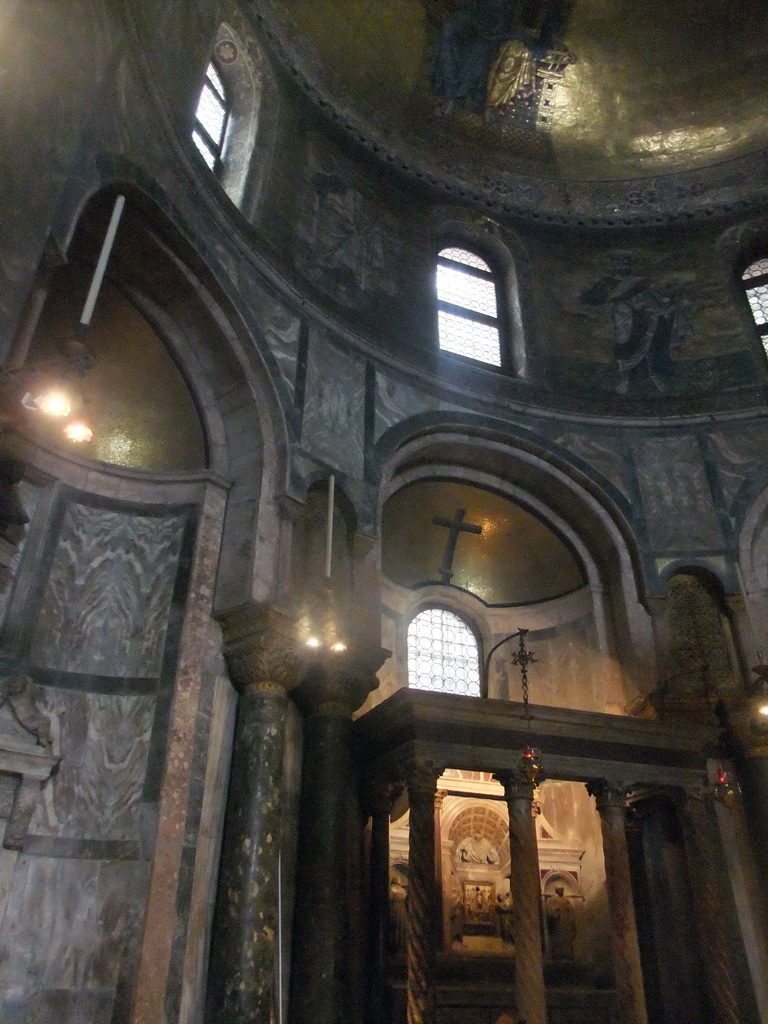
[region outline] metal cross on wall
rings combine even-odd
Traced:
[[[444,585],[450,584],[452,574],[452,564],[459,533],[464,532],[478,535],[482,533],[482,526],[462,522],[466,513],[464,509],[458,509],[452,520],[437,516],[433,516],[432,524],[449,529],[449,533],[442,563],[439,570],[441,581]]]

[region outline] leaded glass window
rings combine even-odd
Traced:
[[[742,279],[745,284],[745,291],[750,307],[764,350],[768,357],[768,258],[761,258],[750,265],[742,274]]]
[[[217,173],[221,165],[221,159],[228,118],[228,110],[226,94],[221,78],[212,62],[207,67],[204,83],[199,96],[195,117],[195,124],[192,134],[193,141],[211,170]]]
[[[445,609],[434,607],[423,610],[412,619],[409,626],[407,641],[409,686],[417,689],[480,697],[481,689],[478,643],[473,631],[465,621],[457,615]]]
[[[500,367],[502,363],[496,281],[495,275],[488,264],[474,252],[455,247],[442,249],[438,257],[436,277],[439,349],[491,365]]]

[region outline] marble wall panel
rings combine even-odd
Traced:
[[[744,483],[768,458],[768,425],[760,423],[740,426],[739,431],[711,431],[709,437],[726,503],[730,506],[739,489]]]
[[[292,395],[294,391],[301,322],[280,300],[267,293],[258,283],[250,265],[242,263],[239,283],[242,290],[249,295],[249,300],[274,357],[281,375]]]
[[[153,677],[159,674],[185,519],[181,513],[162,517],[139,516],[72,503],[67,507],[41,599],[30,656],[31,664],[55,670],[120,677]]]
[[[364,363],[349,356],[331,344],[324,332],[314,331],[311,337],[308,361],[302,439],[302,445],[310,454],[353,477],[361,477],[363,470],[363,415],[365,400]]]
[[[402,226],[372,190],[370,179],[359,174],[357,165],[348,160],[325,139],[320,144],[312,142],[308,148],[303,185],[298,202],[294,259],[297,267],[308,279],[342,303],[355,308],[372,310],[377,298],[395,296],[398,290],[395,274],[402,248]]]
[[[108,1022],[112,1013],[94,1015],[93,1010],[111,1009],[130,929],[131,907],[143,900],[149,870],[144,863],[30,857],[21,855],[17,863],[13,888],[0,941],[0,1019],[5,1021],[17,1019],[42,1024],[71,1020]],[[72,1007],[80,1004],[78,1015],[71,1016]],[[59,1000],[60,1016],[51,1012]]]
[[[377,373],[376,380],[375,441],[377,441],[386,430],[411,417],[425,411],[432,411],[439,408],[439,400],[427,395],[412,387],[393,379],[382,373]]]
[[[563,433],[555,438],[556,443],[567,449],[591,466],[614,485],[624,496],[628,498],[624,473],[624,459],[618,443],[606,439],[572,433]]]
[[[44,787],[40,802],[30,825],[30,834],[67,838],[108,840],[140,840],[140,801],[145,777],[155,705],[154,697],[89,694],[49,689],[48,705],[51,717],[59,722],[58,751],[62,759],[59,769]]]
[[[684,436],[648,439],[632,445],[649,538],[655,550],[691,551],[721,548],[723,540],[701,454],[695,438]]]
[[[590,614],[574,621],[539,630],[532,630],[529,636],[529,646],[538,660],[529,669],[530,699],[534,704],[604,713],[606,706],[606,657],[599,651],[594,618]],[[499,659],[496,686],[499,697],[516,701],[522,700],[520,670],[505,659]]]

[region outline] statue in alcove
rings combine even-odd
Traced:
[[[407,948],[408,921],[407,904],[407,891],[402,879],[397,875],[393,875],[390,880],[390,916],[389,943],[391,951],[396,954],[404,954]]]
[[[494,845],[486,838],[477,833],[467,837],[460,842],[456,850],[456,857],[458,862],[468,864],[498,865],[500,861],[499,853]]]
[[[553,961],[573,961],[575,957],[574,949],[576,934],[576,925],[575,912],[572,902],[565,894],[564,886],[556,885],[553,894],[546,897],[545,910],[548,931],[550,942],[550,954]]]
[[[514,911],[513,898],[511,892],[497,895],[496,912],[499,924],[499,932],[503,943],[514,944],[514,924],[513,915]]]

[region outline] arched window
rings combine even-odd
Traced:
[[[436,281],[439,347],[443,351],[452,353],[496,367],[502,367],[502,354],[496,276],[486,261],[471,251],[455,247],[443,248],[438,255]]]
[[[745,291],[758,332],[764,349],[768,356],[768,256],[754,262],[748,266],[742,275]]]
[[[409,623],[407,642],[408,679],[410,688],[479,697],[481,693],[481,685],[478,642],[468,623],[451,611],[436,606],[420,611]]]
[[[221,168],[221,161],[229,113],[227,98],[223,82],[213,62],[209,62],[198,101],[192,138],[196,146],[211,170],[218,174]]]

